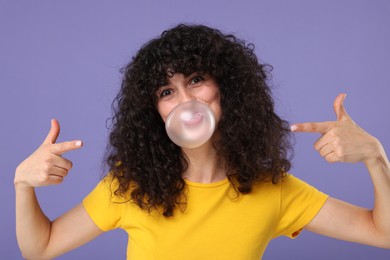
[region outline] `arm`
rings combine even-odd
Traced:
[[[371,177],[374,184],[375,194],[375,201],[374,208],[370,210],[352,205],[348,203],[332,198],[329,198],[317,215],[305,228],[313,232],[335,238],[353,242],[390,249],[390,171],[390,166],[388,160],[386,164],[384,161],[374,165],[366,164],[370,172]]]
[[[102,232],[92,221],[81,204],[71,210],[52,222],[46,217],[40,207],[36,197],[34,187],[57,184],[61,183],[63,179],[71,168],[73,163],[60,156],[64,153],[81,147],[81,142],[74,142],[55,143],[60,131],[58,122],[53,119],[51,129],[43,144],[31,155],[17,167],[14,180],[16,196],[16,230],[18,243],[24,257],[36,259],[49,259],[59,255],[77,247],[96,237]]]
[[[337,117],[337,121],[332,122],[310,123],[297,124],[293,125],[292,130],[298,132],[318,132],[322,134],[313,147],[329,162],[364,162],[370,174],[374,187],[375,204],[372,210],[361,208],[333,198],[329,198],[317,215],[305,228],[306,229],[324,235],[339,239],[390,249],[390,163],[382,146],[378,140],[370,135],[353,122],[343,107],[343,101],[346,95],[339,95],[335,101],[334,106]]]

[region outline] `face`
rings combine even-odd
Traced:
[[[160,87],[156,94],[158,99],[157,106],[158,111],[164,122],[165,122],[169,113],[179,104],[192,100],[196,100],[204,103],[208,105],[215,115],[217,124],[221,116],[220,101],[220,95],[219,88],[214,80],[209,75],[201,75],[194,73],[187,77],[180,73],[176,73],[171,77],[169,79],[169,84],[165,86]]]

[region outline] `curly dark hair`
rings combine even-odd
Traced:
[[[172,216],[175,208],[185,209],[185,192],[186,184],[182,176],[188,166],[188,161],[181,149],[170,140],[165,130],[164,123],[156,108],[157,99],[156,92],[160,87],[168,84],[168,78],[174,73],[183,73],[186,77],[195,72],[210,75],[220,87],[220,103],[222,115],[217,127],[221,137],[214,144],[220,162],[224,163],[227,170],[226,175],[238,193],[249,194],[254,183],[267,180],[277,183],[286,171],[290,169],[292,152],[289,125],[274,112],[274,104],[268,83],[272,66],[260,64],[254,52],[254,46],[230,34],[226,35],[215,29],[200,25],[189,25],[181,24],[173,28],[163,32],[160,37],[146,43],[128,65],[122,69],[123,79],[120,91],[113,103],[114,113],[106,156],[106,162],[113,178],[118,181],[119,185],[114,194],[128,197],[129,200],[145,210],[161,210],[164,216]]]

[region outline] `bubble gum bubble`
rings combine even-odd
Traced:
[[[192,100],[178,105],[170,112],[165,123],[165,128],[170,139],[179,146],[185,148],[195,148],[201,146],[209,140],[215,129],[215,117],[212,111],[207,104]]]

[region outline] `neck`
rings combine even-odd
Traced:
[[[185,154],[189,161],[188,169],[186,171],[183,175],[183,178],[193,182],[204,183],[209,183],[216,182],[222,180],[226,178],[225,168],[221,162],[217,159],[216,151],[210,142],[207,143],[197,148],[193,149],[189,149],[183,148],[182,150],[184,154]]]

